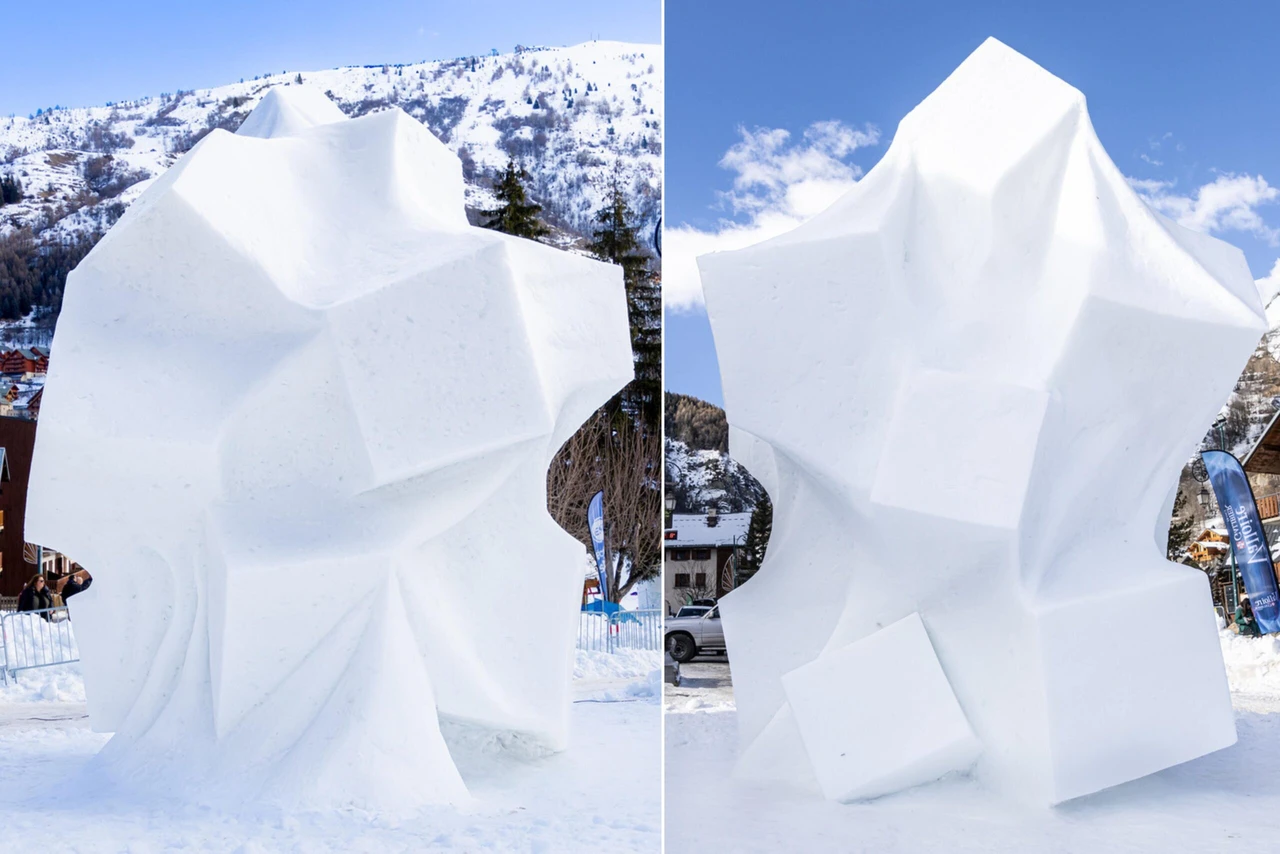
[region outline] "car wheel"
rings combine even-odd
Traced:
[[[681,631],[667,636],[667,650],[675,660],[681,663],[688,663],[697,653],[697,648],[691,636]]]

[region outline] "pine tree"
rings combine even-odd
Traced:
[[[1183,517],[1187,502],[1187,497],[1184,491],[1179,487],[1174,504],[1167,543],[1167,558],[1172,561],[1176,561],[1183,555],[1195,533],[1195,517],[1189,514]]]
[[[21,202],[24,197],[20,181],[11,175],[7,175],[0,180],[0,206],[10,204]]]
[[[513,160],[509,160],[503,175],[493,191],[502,204],[497,208],[483,213],[489,219],[482,223],[483,227],[529,239],[536,239],[549,233],[549,229],[537,218],[542,206],[529,202],[523,183],[528,177],[527,172],[516,167]]]
[[[735,584],[739,586],[753,576],[759,569],[765,556],[768,542],[771,535],[773,508],[767,493],[764,493],[753,510],[746,538],[743,557]]]
[[[596,228],[588,248],[597,258],[621,266],[623,271],[635,364],[635,378],[621,393],[616,405],[638,417],[652,429],[657,429],[661,411],[661,296],[659,276],[650,269],[651,256],[640,247],[633,215],[628,203],[616,168],[605,204],[595,216]]]

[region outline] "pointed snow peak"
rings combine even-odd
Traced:
[[[314,88],[302,84],[271,88],[237,131],[237,135],[264,138],[272,138],[294,135],[301,131],[319,125],[343,121],[347,117],[328,96]]]
[[[1089,126],[1084,97],[1079,91],[998,40],[989,37],[944,82],[902,120],[895,141],[901,139],[914,154],[924,169],[953,175],[968,184],[988,187],[1015,163],[1048,140],[1068,142],[1075,133]]]
[[[952,85],[972,95],[974,89],[990,91],[996,99],[1014,97],[1024,93],[1032,93],[1049,98],[1083,102],[1084,97],[1082,93],[1032,60],[995,38],[989,37],[965,59],[938,89],[935,94],[944,92]]]

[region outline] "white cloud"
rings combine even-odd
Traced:
[[[789,231],[829,206],[861,179],[862,169],[846,161],[857,149],[878,144],[880,130],[870,125],[858,130],[835,120],[812,124],[797,141],[787,130],[766,128],[738,129],[742,139],[727,151],[719,165],[735,174],[731,190],[721,194],[722,204],[739,219],[723,219],[709,231],[686,226],[668,227],[664,234],[664,305],[669,311],[689,311],[702,305],[703,298],[696,260],[699,255],[742,248]],[[1280,230],[1269,227],[1258,212],[1259,207],[1280,201],[1280,188],[1273,187],[1260,175],[1224,173],[1186,195],[1176,193],[1174,181],[1129,178],[1129,183],[1150,206],[1186,227],[1208,233],[1235,231],[1252,234],[1272,245],[1280,245]],[[1265,302],[1280,291],[1280,260],[1268,276],[1257,281]],[[1172,137],[1167,133],[1151,146],[1153,150]]]
[[[703,297],[696,262],[697,256],[711,252],[738,249],[784,233],[825,209],[853,186],[863,173],[860,168],[845,161],[858,149],[878,144],[880,133],[876,127],[853,128],[836,120],[812,123],[797,142],[786,129],[739,128],[741,140],[730,148],[718,165],[735,173],[731,190],[720,195],[725,207],[746,220],[739,221],[724,219],[709,231],[683,226],[665,229],[663,267],[664,306],[667,310],[686,311],[702,305]]]
[[[1130,179],[1130,184],[1153,208],[1186,227],[1208,233],[1235,231],[1250,233],[1273,245],[1280,245],[1280,230],[1269,227],[1257,211],[1258,207],[1280,200],[1280,189],[1270,186],[1261,175],[1223,173],[1212,182],[1196,189],[1189,196],[1174,193],[1174,182]]]

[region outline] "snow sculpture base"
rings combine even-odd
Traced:
[[[237,135],[216,130],[151,186],[70,276],[37,438],[26,524],[32,538],[67,551],[92,568],[98,583],[74,602],[92,724],[115,735],[101,756],[113,776],[210,800],[252,798],[314,808],[356,807],[384,814],[467,798],[438,720],[507,733],[546,750],[565,747],[583,548],[546,513],[546,467],[563,441],[633,375],[621,271],[550,247],[467,226],[460,162],[421,125],[395,108],[348,121],[326,97],[300,86],[271,89]]]
[[[873,797],[934,780],[955,769],[968,767],[978,756],[978,744],[943,673],[918,614],[914,614],[841,649],[830,652],[783,676],[783,684],[807,753],[826,798],[843,801]]]
[[[1236,733],[1204,574],[1164,561],[1171,489],[1266,327],[1258,294],[1240,251],[1180,227],[1145,207],[1104,152],[1091,127],[1082,94],[1000,43],[990,39],[902,122],[884,159],[830,209],[788,234],[746,249],[698,259],[721,367],[732,454],[761,480],[774,500],[772,539],[761,572],[721,602],[743,746],[739,775],[788,783],[841,799],[882,794],[969,767],[987,786],[1036,803],[1059,803],[1231,745]]]

